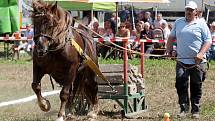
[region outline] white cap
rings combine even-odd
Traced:
[[[185,7],[186,8],[197,9],[197,3],[193,1],[189,1]]]

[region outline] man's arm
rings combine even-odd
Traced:
[[[175,40],[175,37],[170,35],[168,38],[167,43],[167,47],[166,45],[167,49],[166,47],[166,53],[168,56],[172,56],[173,44],[173,40]]]
[[[197,64],[201,63],[201,62],[203,59],[204,55],[208,50],[211,46],[212,43],[210,42],[206,42],[206,44],[205,42],[197,55],[196,54],[195,60]]]

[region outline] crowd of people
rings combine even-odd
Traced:
[[[133,24],[130,15],[126,15],[130,13],[129,12],[127,7],[125,7],[124,14],[120,16],[117,17],[115,13],[112,13],[111,17],[104,22],[104,27],[99,26],[99,23],[97,19],[93,16],[94,18],[90,22],[89,16],[85,16],[82,21],[84,21],[82,23],[98,34],[96,34],[92,32],[92,35],[94,38],[103,37],[107,40],[111,38],[117,38],[117,37],[134,39],[148,39],[146,40],[156,39],[167,40],[168,37],[170,33],[172,27],[171,23],[169,23],[165,20],[163,19],[162,14],[163,13],[158,13],[154,21],[150,12],[148,11],[144,11],[140,12],[137,14],[137,18],[135,20],[135,24]],[[128,48],[133,49],[139,51],[140,47],[139,43],[130,43]],[[145,52],[146,52],[150,53],[151,52],[146,50],[152,50],[154,44],[152,43],[145,43]],[[88,22],[85,21],[88,20]],[[80,25],[79,28],[81,28]],[[99,34],[100,36],[97,35]]]

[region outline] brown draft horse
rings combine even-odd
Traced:
[[[60,93],[60,98],[61,102],[60,109],[58,115],[57,121],[63,121],[66,117],[66,116],[70,115],[72,104],[74,104],[74,97],[78,94],[83,94],[88,100],[90,104],[90,111],[87,115],[91,118],[95,118],[96,116],[98,105],[98,100],[97,95],[98,87],[97,83],[95,79],[96,74],[83,62],[83,56],[80,55],[75,47],[71,45],[71,41],[75,41],[91,59],[98,65],[98,61],[96,53],[95,45],[91,37],[86,36],[87,34],[80,30],[78,31],[71,27],[71,18],[69,12],[65,11],[61,8],[55,3],[54,5],[46,3],[40,0],[33,2],[33,8],[32,19],[34,26],[34,33],[35,31],[34,39],[36,46],[33,52],[33,77],[32,88],[37,95],[38,103],[39,107],[44,111],[49,111],[51,107],[49,101],[41,95],[41,80],[44,75],[48,74],[55,79],[56,82],[62,86],[62,89]]]

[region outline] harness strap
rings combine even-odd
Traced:
[[[89,67],[90,67],[90,69],[94,71],[98,77],[100,77],[103,81],[107,82],[110,87],[111,87],[112,91],[116,93],[117,92],[112,86],[108,80],[107,80],[98,67],[87,54],[83,52],[83,50],[76,42],[72,37],[70,40],[71,41],[71,45],[76,49],[80,56],[84,59],[84,63]]]

